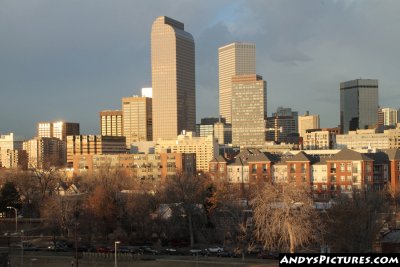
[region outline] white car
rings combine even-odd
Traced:
[[[213,246],[208,248],[207,247],[207,251],[211,253],[217,253],[222,252],[224,251],[223,247],[217,246]]]

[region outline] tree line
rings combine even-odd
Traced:
[[[349,196],[336,197],[331,208],[316,210],[311,188],[294,184],[274,183],[270,182],[256,185],[235,185],[219,181],[213,181],[205,174],[193,176],[178,174],[167,178],[163,184],[127,176],[117,171],[104,170],[94,175],[85,175],[68,180],[56,169],[48,168],[43,170],[9,172],[1,175],[0,210],[9,217],[13,217],[13,211],[6,208],[10,206],[17,208],[24,217],[44,219],[40,228],[41,234],[64,237],[72,239],[77,238],[80,243],[89,245],[106,244],[119,240],[126,244],[149,242],[160,245],[182,245],[193,246],[198,243],[217,243],[236,248],[243,253],[250,251],[254,246],[262,246],[265,250],[285,252],[306,251],[319,251],[321,245],[328,245],[332,252],[367,252],[372,250],[384,223],[390,222],[391,211],[398,198],[394,198],[386,191],[358,191]],[[72,183],[80,190],[71,194],[59,193]]]

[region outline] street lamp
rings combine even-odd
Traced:
[[[115,255],[115,267],[117,267],[117,245],[120,244],[120,241],[115,241],[115,251],[114,249]]]
[[[18,220],[17,212],[18,212],[16,208],[15,207],[7,206],[7,209],[14,209],[15,213],[15,231],[16,233],[18,229],[17,228],[17,218]]]

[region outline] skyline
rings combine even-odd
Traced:
[[[218,117],[218,48],[235,41],[256,43],[257,74],[262,75],[268,84],[268,115],[275,111],[278,106],[290,107],[301,115],[307,110],[312,114],[319,114],[322,127],[339,125],[339,82],[362,78],[379,80],[379,103],[381,107],[399,108],[400,98],[400,79],[395,71],[399,69],[400,55],[396,54],[400,36],[400,29],[395,27],[400,19],[397,15],[400,3],[393,1],[270,1],[223,1],[213,2],[181,1],[172,5],[162,1],[135,3],[127,1],[61,1],[56,4],[46,0],[32,2],[10,1],[0,3],[0,107],[0,134],[13,132],[17,135],[29,138],[37,133],[37,122],[61,120],[80,123],[82,134],[96,134],[100,133],[98,115],[101,110],[121,109],[121,98],[140,94],[141,87],[151,87],[150,44],[151,25],[156,17],[164,15],[185,23],[185,29],[193,35],[196,47],[196,90],[197,122],[204,117]]]

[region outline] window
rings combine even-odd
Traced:
[[[296,165],[294,164],[290,164],[290,172],[292,173],[296,172]]]
[[[342,182],[344,182],[346,178],[346,176],[340,176],[341,183]]]
[[[256,173],[257,171],[257,165],[255,164],[253,165],[252,166],[252,173]]]
[[[347,171],[351,171],[352,165],[351,163],[347,163]]]
[[[340,171],[343,172],[345,171],[345,163],[341,163],[340,166]]]
[[[347,181],[350,182],[352,181],[352,176],[350,175],[348,176],[347,177]]]
[[[263,173],[267,173],[267,165],[265,164],[262,165],[263,171]]]

